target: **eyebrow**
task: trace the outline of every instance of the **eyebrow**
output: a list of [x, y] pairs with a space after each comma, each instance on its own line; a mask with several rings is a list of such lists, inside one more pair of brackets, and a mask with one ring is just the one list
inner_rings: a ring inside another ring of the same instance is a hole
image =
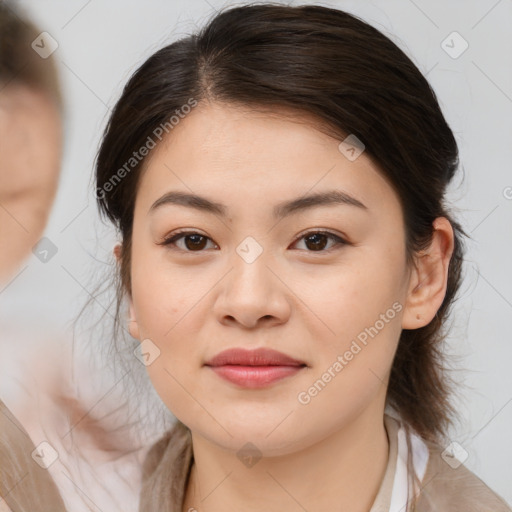
[[[335, 205], [350, 205], [365, 210], [369, 210], [362, 202], [346, 193], [338, 190], [330, 190], [307, 195], [291, 200], [284, 201], [278, 204], [273, 208], [273, 216], [277, 219], [281, 219], [297, 212], [320, 206]], [[177, 191], [170, 191], [155, 201], [149, 209], [148, 214], [153, 212], [164, 205], [179, 205], [191, 208], [223, 217], [227, 217], [228, 213], [227, 207], [222, 204], [201, 196], [194, 194]]]

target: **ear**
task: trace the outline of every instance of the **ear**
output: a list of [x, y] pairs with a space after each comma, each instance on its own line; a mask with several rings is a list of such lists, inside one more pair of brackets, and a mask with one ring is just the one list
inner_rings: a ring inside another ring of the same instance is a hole
[[114, 247], [113, 249], [113, 253], [118, 263], [120, 263], [122, 254], [122, 245], [121, 243], [117, 243]]
[[414, 267], [411, 274], [402, 322], [402, 329], [416, 329], [428, 325], [437, 313], [445, 297], [448, 278], [448, 269], [454, 246], [454, 233], [450, 222], [444, 217], [437, 217], [433, 223], [434, 232], [430, 246], [426, 250], [416, 253]]
[[[136, 317], [132, 299], [128, 293], [129, 306], [129, 310], [128, 329], [130, 335], [134, 338], [140, 340], [140, 332]], [[118, 263], [120, 263], [122, 255], [122, 244], [118, 243], [114, 246], [113, 253]]]

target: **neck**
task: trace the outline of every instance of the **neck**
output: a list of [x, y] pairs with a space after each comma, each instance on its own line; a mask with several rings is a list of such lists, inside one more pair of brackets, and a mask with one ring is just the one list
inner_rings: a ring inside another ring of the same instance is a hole
[[244, 466], [233, 453], [220, 448], [204, 438], [192, 433], [194, 461], [183, 507], [183, 512], [214, 512], [232, 510], [280, 512], [284, 510], [316, 512], [328, 510], [349, 510], [353, 512], [369, 512], [381, 485], [388, 461], [389, 445], [383, 418], [383, 409], [370, 408], [327, 438], [303, 450], [279, 457], [264, 457], [250, 468]]

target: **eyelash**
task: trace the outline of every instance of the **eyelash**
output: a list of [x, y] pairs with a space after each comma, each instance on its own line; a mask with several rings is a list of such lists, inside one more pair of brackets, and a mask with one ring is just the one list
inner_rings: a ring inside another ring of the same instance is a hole
[[[207, 238], [208, 240], [212, 240], [201, 233], [193, 231], [184, 230], [182, 231], [178, 231], [166, 237], [159, 243], [157, 245], [167, 246], [172, 250], [177, 250], [190, 253], [199, 252], [197, 253], [205, 252], [204, 250], [198, 251], [192, 251], [170, 246], [175, 245], [175, 242], [189, 235], [198, 235]], [[320, 234], [328, 236], [337, 243], [328, 249], [317, 251], [305, 251], [312, 253], [330, 253], [332, 249], [341, 248], [340, 246], [349, 245], [349, 243], [340, 236], [328, 231], [318, 230], [312, 230], [300, 235], [293, 243], [293, 244], [310, 235], [315, 234]]]

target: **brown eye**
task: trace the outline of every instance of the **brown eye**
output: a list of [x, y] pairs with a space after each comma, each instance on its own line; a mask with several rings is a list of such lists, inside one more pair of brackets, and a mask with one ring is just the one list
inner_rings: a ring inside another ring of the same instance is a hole
[[[340, 245], [346, 245], [347, 242], [338, 236], [333, 233], [321, 231], [315, 231], [304, 234], [300, 237], [298, 241], [304, 240], [304, 243], [309, 253], [310, 252], [326, 252], [330, 250], [333, 246]], [[334, 242], [327, 250], [325, 249], [328, 244], [329, 240], [333, 240]]]
[[[186, 231], [179, 232], [167, 238], [158, 245], [170, 246], [170, 248], [180, 250], [186, 252], [201, 252], [205, 249], [210, 238], [197, 232]], [[337, 245], [347, 245], [346, 241], [333, 233], [321, 231], [312, 231], [301, 236], [298, 241], [304, 240], [307, 252], [327, 252]], [[329, 245], [329, 241], [334, 242], [327, 249], [325, 248]], [[182, 246], [178, 246], [178, 242], [183, 242]]]
[[316, 234], [309, 235], [305, 238], [305, 242], [307, 247], [312, 250], [316, 251], [317, 250], [323, 250], [328, 243], [329, 237], [322, 233], [314, 233]]
[[192, 235], [187, 235], [182, 238], [184, 238], [184, 242], [187, 249], [194, 250], [199, 250], [203, 249], [206, 245], [206, 242], [207, 238], [201, 235], [194, 234]]
[[[172, 246], [176, 246], [177, 249], [180, 249], [186, 252], [201, 252], [206, 247], [207, 243], [210, 239], [204, 235], [196, 232], [181, 232], [165, 239], [162, 243], [158, 245]], [[178, 247], [177, 242], [183, 240], [183, 247]]]

